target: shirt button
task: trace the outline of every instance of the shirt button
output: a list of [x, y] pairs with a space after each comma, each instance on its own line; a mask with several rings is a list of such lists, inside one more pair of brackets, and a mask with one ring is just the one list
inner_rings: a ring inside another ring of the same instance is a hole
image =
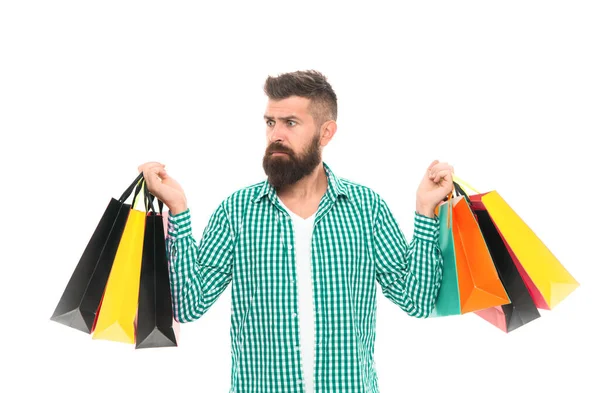
[[295, 351], [300, 351], [300, 346], [295, 346]]
[[303, 380], [302, 379], [298, 379], [297, 382], [299, 385], [303, 383]]
[[291, 248], [293, 248], [291, 244], [289, 246], [288, 244], [288, 249], [291, 250], [293, 249]]
[[292, 317], [296, 317], [297, 315], [297, 313], [292, 313]]

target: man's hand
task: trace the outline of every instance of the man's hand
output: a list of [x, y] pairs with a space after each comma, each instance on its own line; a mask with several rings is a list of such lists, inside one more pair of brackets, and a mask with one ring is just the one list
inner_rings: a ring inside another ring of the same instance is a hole
[[176, 180], [168, 175], [163, 164], [156, 162], [148, 162], [138, 166], [138, 171], [143, 173], [149, 192], [155, 196], [167, 206], [173, 215], [180, 213], [187, 210], [187, 200], [183, 190]]
[[453, 189], [452, 175], [455, 169], [447, 163], [441, 163], [436, 159], [429, 166], [418, 188], [417, 193], [416, 209], [417, 213], [430, 217], [434, 217], [436, 207]]

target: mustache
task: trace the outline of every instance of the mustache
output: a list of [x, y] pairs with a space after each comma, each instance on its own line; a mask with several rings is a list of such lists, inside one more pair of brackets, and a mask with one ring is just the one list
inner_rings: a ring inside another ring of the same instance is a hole
[[281, 152], [286, 153], [290, 155], [293, 155], [293, 151], [287, 148], [282, 145], [278, 144], [271, 144], [267, 149], [266, 153], [269, 154], [275, 152]]

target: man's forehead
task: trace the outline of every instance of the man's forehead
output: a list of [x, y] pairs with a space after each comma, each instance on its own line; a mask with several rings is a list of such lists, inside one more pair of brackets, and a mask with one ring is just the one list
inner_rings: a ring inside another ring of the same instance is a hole
[[286, 111], [266, 111], [263, 117], [266, 119], [276, 119], [280, 120], [295, 119], [303, 119], [310, 116], [308, 113], [302, 113]]
[[267, 106], [265, 113], [265, 116], [275, 117], [298, 116], [306, 116], [308, 113], [308, 108], [310, 101], [308, 98], [294, 96], [279, 100], [268, 99]]

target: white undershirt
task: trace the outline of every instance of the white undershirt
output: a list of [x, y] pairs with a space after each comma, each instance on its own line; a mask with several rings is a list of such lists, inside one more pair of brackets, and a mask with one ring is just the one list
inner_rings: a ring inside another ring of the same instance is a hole
[[305, 393], [314, 393], [314, 366], [315, 334], [314, 327], [315, 323], [312, 285], [311, 260], [311, 245], [314, 220], [317, 212], [305, 220], [291, 211], [280, 200], [281, 204], [288, 212], [291, 216], [294, 228], [294, 234], [296, 254], [296, 263], [299, 310], [298, 315], [300, 327], [300, 347], [305, 386]]

